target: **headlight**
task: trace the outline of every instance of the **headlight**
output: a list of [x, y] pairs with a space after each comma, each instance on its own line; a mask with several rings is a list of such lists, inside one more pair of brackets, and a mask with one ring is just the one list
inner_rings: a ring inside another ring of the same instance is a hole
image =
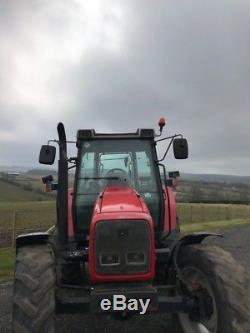
[[144, 265], [145, 263], [145, 253], [143, 252], [129, 252], [131, 253], [127, 253], [126, 256], [127, 264], [132, 265]]
[[104, 254], [100, 254], [100, 265], [103, 266], [108, 266], [119, 265], [120, 263], [120, 259], [118, 254], [112, 253], [108, 253]]

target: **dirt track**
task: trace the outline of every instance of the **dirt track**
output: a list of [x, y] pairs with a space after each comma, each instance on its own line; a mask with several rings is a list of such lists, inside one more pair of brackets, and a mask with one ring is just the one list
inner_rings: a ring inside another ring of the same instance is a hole
[[[117, 321], [109, 317], [103, 316], [96, 316], [92, 315], [88, 316], [84, 315], [77, 315], [73, 316], [69, 315], [58, 316], [57, 321], [57, 332], [64, 333], [111, 333], [119, 331], [119, 333], [142, 333], [140, 332], [147, 333], [180, 333], [180, 330], [171, 323], [171, 317], [166, 315], [142, 316], [137, 316], [128, 321]], [[232, 253], [236, 259], [242, 263], [244, 267], [250, 267], [250, 226], [244, 227], [238, 227], [222, 232], [225, 238], [221, 240], [211, 239], [206, 242], [216, 244], [220, 243], [222, 247]], [[10, 333], [11, 291], [11, 283], [7, 283], [0, 285], [0, 333]], [[248, 274], [248, 284], [250, 290], [250, 277]]]

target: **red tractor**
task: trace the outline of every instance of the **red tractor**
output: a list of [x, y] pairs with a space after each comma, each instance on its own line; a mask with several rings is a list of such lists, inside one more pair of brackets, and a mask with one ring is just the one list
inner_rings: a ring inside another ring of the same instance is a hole
[[[67, 142], [63, 123], [58, 123], [58, 139], [41, 147], [39, 162], [50, 165], [54, 163], [56, 150], [50, 143], [57, 142], [59, 147], [58, 182], [54, 182], [52, 176], [43, 177], [43, 181], [47, 187], [57, 191], [57, 224], [48, 231], [18, 236], [16, 242], [16, 264], [13, 297], [13, 307], [12, 330], [17, 333], [55, 333], [55, 314], [60, 313], [72, 313], [88, 311], [110, 314], [119, 319], [155, 312], [174, 313], [173, 320], [178, 320], [184, 333], [239, 333], [246, 322], [248, 314], [243, 299], [245, 294], [243, 269], [233, 259], [231, 255], [217, 247], [205, 246], [202, 241], [209, 236], [221, 236], [208, 232], [196, 233], [181, 237], [176, 211], [175, 195], [172, 189], [174, 178], [179, 174], [173, 171], [168, 178], [163, 162], [172, 144], [175, 158], [184, 159], [188, 157], [188, 148], [187, 141], [181, 134], [159, 139], [165, 122], [162, 118], [159, 123], [161, 133], [157, 136], [153, 129], [139, 129], [134, 133], [103, 134], [87, 129], [78, 131], [76, 144], [78, 157], [68, 158], [67, 153]], [[157, 158], [156, 144], [165, 140], [170, 140], [163, 158]], [[74, 188], [68, 188], [68, 170], [75, 167]]]

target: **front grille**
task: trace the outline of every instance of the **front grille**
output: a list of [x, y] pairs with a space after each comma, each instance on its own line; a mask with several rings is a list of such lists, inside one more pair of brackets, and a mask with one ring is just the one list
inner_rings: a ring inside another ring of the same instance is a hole
[[115, 220], [113, 221], [102, 221], [97, 223], [95, 229], [95, 267], [96, 273], [104, 275], [124, 275], [149, 272], [150, 268], [150, 227], [146, 220]]

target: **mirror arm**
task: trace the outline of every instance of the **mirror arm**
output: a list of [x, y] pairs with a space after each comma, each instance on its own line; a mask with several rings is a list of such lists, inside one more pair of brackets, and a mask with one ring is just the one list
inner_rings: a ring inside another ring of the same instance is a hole
[[160, 162], [164, 160], [173, 142], [174, 138], [173, 136], [165, 152], [163, 157], [159, 160], [156, 162]]
[[177, 137], [179, 137], [183, 138], [183, 135], [181, 134], [175, 134], [175, 135], [167, 137], [157, 140], [155, 140], [156, 143], [162, 141], [169, 139], [173, 139]]
[[[51, 142], [57, 142], [55, 143], [59, 144], [59, 140], [54, 139], [52, 140], [53, 139], [47, 141], [48, 146]], [[74, 143], [75, 145], [76, 141], [66, 141], [66, 143]]]
[[52, 140], [53, 139], [47, 141], [47, 145], [50, 145], [51, 142], [57, 142], [55, 143], [59, 144], [59, 140], [54, 139]]
[[75, 165], [77, 161], [77, 157], [70, 157], [70, 158], [66, 160], [70, 163], [75, 163]]
[[68, 166], [68, 170], [72, 169], [72, 168], [76, 167], [76, 164], [73, 165], [69, 167]]
[[73, 163], [75, 164], [69, 167], [68, 166], [68, 170], [72, 169], [72, 168], [76, 167], [78, 161], [77, 157], [72, 157], [66, 160], [68, 161], [66, 162]]

